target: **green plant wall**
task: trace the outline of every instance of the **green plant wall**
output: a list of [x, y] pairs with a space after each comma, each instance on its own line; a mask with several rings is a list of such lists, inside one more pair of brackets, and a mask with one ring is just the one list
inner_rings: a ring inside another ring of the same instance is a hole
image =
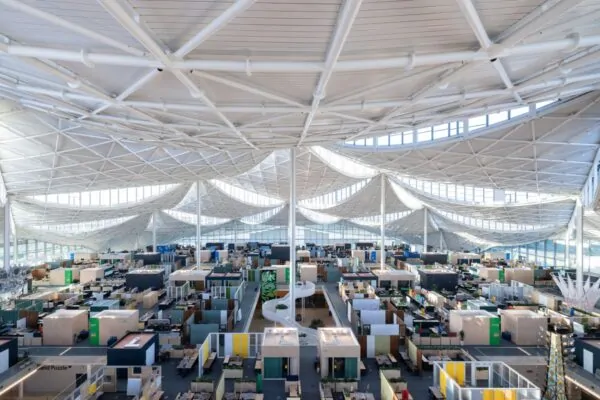
[[262, 303], [276, 298], [277, 290], [277, 274], [275, 270], [261, 270], [261, 297]]

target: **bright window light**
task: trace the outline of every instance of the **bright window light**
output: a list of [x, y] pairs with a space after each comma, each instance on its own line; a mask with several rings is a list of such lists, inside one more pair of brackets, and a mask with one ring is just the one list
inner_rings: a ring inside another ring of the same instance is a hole
[[537, 103], [536, 104], [536, 109], [540, 109], [545, 107], [557, 101], [558, 100], [552, 100], [550, 101], [545, 101]]
[[342, 174], [354, 178], [370, 178], [378, 174], [378, 171], [365, 165], [354, 161], [346, 157], [319, 146], [311, 147], [311, 151], [319, 157], [324, 162]]
[[266, 196], [234, 186], [220, 180], [213, 179], [209, 182], [229, 196], [243, 203], [258, 206], [275, 206], [283, 204], [281, 200]]
[[[195, 214], [178, 211], [172, 210], [165, 210], [164, 212], [176, 219], [189, 224], [196, 225], [197, 223], [197, 217]], [[230, 221], [230, 219], [211, 217], [201, 215], [200, 222], [202, 226], [209, 226], [220, 225], [226, 223]]]

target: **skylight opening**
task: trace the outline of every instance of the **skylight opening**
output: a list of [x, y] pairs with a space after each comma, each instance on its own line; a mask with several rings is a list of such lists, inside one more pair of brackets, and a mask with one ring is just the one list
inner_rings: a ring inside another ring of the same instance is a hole
[[165, 184], [159, 185], [132, 187], [126, 188], [76, 192], [27, 196], [27, 197], [39, 202], [47, 204], [53, 204], [77, 207], [108, 207], [126, 204], [132, 204], [144, 201], [150, 198], [157, 197], [176, 188], [180, 184]]
[[249, 216], [241, 218], [240, 221], [246, 224], [251, 225], [258, 225], [264, 223], [275, 216], [281, 212], [284, 207], [283, 205], [276, 208], [263, 212]]
[[284, 201], [256, 193], [224, 182], [224, 181], [213, 179], [210, 182], [221, 191], [233, 198], [243, 203], [256, 206], [268, 207], [281, 205]]
[[[398, 181], [426, 195], [442, 200], [463, 203], [467, 205], [478, 204], [494, 206], [513, 204], [534, 204], [546, 201], [555, 201], [564, 200], [565, 196], [547, 193], [528, 192], [504, 190], [498, 190], [491, 188], [476, 187], [468, 185], [464, 185], [421, 180], [402, 176], [395, 176]], [[398, 185], [394, 187], [402, 187]]]
[[[311, 147], [311, 151], [319, 157], [324, 162], [340, 173], [349, 177], [361, 179], [370, 178], [377, 175], [378, 171], [375, 169], [354, 161], [346, 157], [319, 146]], [[373, 146], [373, 140], [371, 139], [370, 146]]]
[[[377, 227], [381, 225], [381, 215], [376, 215], [374, 216], [362, 217], [354, 218], [350, 219], [350, 221], [359, 225], [370, 227]], [[390, 223], [401, 219], [406, 217], [410, 215], [414, 211], [405, 211], [401, 212], [390, 213], [385, 215], [385, 224]]]
[[333, 192], [307, 199], [299, 201], [298, 205], [314, 210], [330, 208], [342, 203], [362, 189], [372, 180], [370, 179], [365, 179], [345, 188], [339, 189]]
[[554, 103], [559, 100], [551, 100], [549, 101], [545, 101], [536, 103], [535, 108], [537, 109], [541, 109], [550, 105]]
[[339, 222], [341, 218], [323, 213], [318, 212], [302, 207], [298, 207], [298, 211], [311, 221], [317, 224], [322, 224], [326, 225]]
[[437, 209], [434, 210], [436, 212], [448, 219], [457, 222], [461, 224], [479, 229], [488, 230], [508, 232], [531, 231], [543, 230], [553, 227], [550, 225], [543, 225], [521, 224], [510, 223], [494, 220], [487, 220], [469, 217], [462, 215]]
[[[464, 133], [465, 129], [463, 120], [459, 121], [453, 121], [432, 126], [419, 128], [415, 130], [405, 131], [390, 134], [373, 138], [362, 138], [345, 142], [346, 146], [367, 147], [385, 147], [398, 146], [439, 140], [458, 135]], [[499, 124], [530, 113], [530, 106], [524, 106], [487, 114], [475, 116], [468, 118], [469, 131], [475, 131]], [[532, 106], [537, 110], [558, 102], [558, 99], [550, 101], [538, 102]]]
[[74, 223], [60, 224], [41, 224], [31, 225], [31, 229], [40, 230], [70, 234], [88, 233], [101, 230], [122, 224], [135, 218], [135, 216], [128, 217], [121, 217], [117, 218]]
[[[180, 211], [170, 210], [164, 210], [165, 213], [174, 218], [180, 221], [193, 225], [197, 225], [197, 215]], [[202, 226], [211, 226], [220, 225], [231, 221], [231, 219], [223, 218], [212, 217], [201, 215], [200, 222]]]

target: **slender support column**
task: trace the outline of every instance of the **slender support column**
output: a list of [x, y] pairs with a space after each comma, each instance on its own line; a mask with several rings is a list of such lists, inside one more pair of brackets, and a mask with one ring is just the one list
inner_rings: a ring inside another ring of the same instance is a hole
[[20, 400], [24, 398], [24, 380], [21, 380], [18, 387], [18, 399]]
[[10, 211], [10, 200], [7, 196], [6, 202], [4, 208], [4, 268], [7, 272], [10, 268], [10, 222], [11, 218]]
[[38, 240], [34, 240], [34, 249], [35, 255], [33, 259], [35, 263], [36, 262], [39, 260], [39, 244], [38, 246], [39, 241]]
[[15, 266], [18, 260], [18, 238], [16, 230], [16, 226], [13, 238], [14, 241], [13, 246], [13, 265]]
[[584, 212], [582, 204], [581, 199], [578, 199], [576, 206], [576, 218], [575, 222], [576, 234], [576, 261], [575, 265], [576, 271], [576, 286], [578, 295], [581, 299], [583, 296], [583, 271], [584, 265], [583, 238], [583, 234]]
[[428, 212], [427, 208], [424, 208], [424, 225], [423, 248], [424, 246], [423, 252], [427, 252], [428, 240]]
[[440, 252], [443, 251], [443, 235], [441, 230], [439, 230], [439, 250]]
[[157, 239], [156, 235], [157, 227], [157, 213], [156, 210], [153, 214], [153, 218], [152, 219], [153, 223], [152, 224], [152, 240], [153, 252], [157, 252]]
[[201, 235], [201, 209], [202, 205], [201, 198], [201, 184], [199, 180], [196, 185], [197, 189], [197, 208], [196, 213], [197, 211], [196, 219], [197, 223], [196, 230], [196, 262], [199, 266], [200, 260], [200, 252], [202, 248]]
[[290, 281], [289, 285], [290, 301], [290, 315], [291, 321], [295, 321], [296, 314], [295, 309], [295, 297], [296, 273], [296, 200], [296, 148], [290, 148], [290, 191], [289, 208], [290, 216], [289, 214], [290, 238], [289, 242], [290, 252]]
[[381, 174], [381, 194], [380, 205], [381, 219], [380, 223], [381, 239], [381, 250], [380, 265], [380, 269], [383, 270], [385, 265], [386, 252], [385, 251], [385, 217], [386, 213], [385, 206], [385, 199], [386, 193], [385, 189], [386, 183], [386, 176], [383, 174]]
[[565, 269], [568, 269], [570, 266], [570, 235], [571, 231], [569, 225], [565, 234], [565, 248], [564, 255], [565, 261], [564, 259], [565, 265]]

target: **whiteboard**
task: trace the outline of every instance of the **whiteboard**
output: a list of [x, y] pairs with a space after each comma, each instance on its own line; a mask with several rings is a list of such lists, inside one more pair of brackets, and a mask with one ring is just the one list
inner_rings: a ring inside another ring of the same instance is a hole
[[155, 344], [153, 343], [146, 351], [146, 355], [145, 360], [146, 358], [146, 363], [145, 365], [149, 366], [154, 364], [155, 362]]
[[127, 396], [136, 396], [140, 394], [142, 389], [142, 383], [141, 379], [137, 378], [129, 378], [127, 382]]
[[0, 373], [2, 373], [9, 369], [9, 350], [7, 349], [0, 353]]
[[588, 350], [584, 349], [583, 350], [583, 366], [586, 371], [592, 374], [594, 373], [593, 367], [594, 361], [594, 357], [593, 353]]

